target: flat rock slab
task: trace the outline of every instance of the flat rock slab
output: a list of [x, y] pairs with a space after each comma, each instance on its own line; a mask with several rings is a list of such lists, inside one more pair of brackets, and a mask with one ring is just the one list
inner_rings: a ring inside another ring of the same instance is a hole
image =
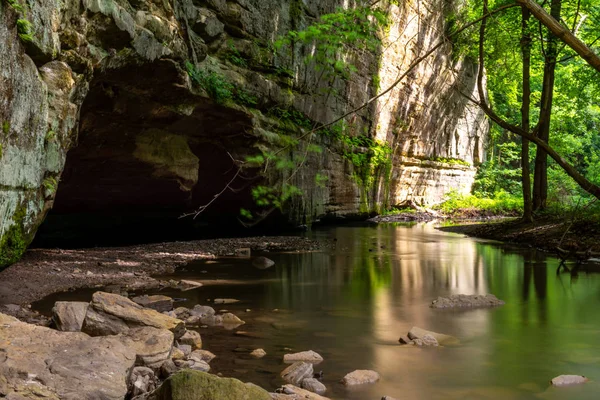
[[170, 297], [162, 295], [144, 295], [142, 296], [138, 296], [131, 299], [135, 303], [143, 307], [152, 309], [161, 312], [171, 311], [173, 308], [173, 299]]
[[439, 297], [433, 301], [430, 307], [439, 309], [458, 308], [474, 308], [495, 307], [500, 306], [505, 304], [505, 302], [499, 299], [494, 294], [478, 295], [473, 295], [457, 294], [446, 297]]
[[231, 304], [240, 302], [240, 300], [228, 298], [218, 298], [214, 299], [214, 301], [215, 304]]
[[328, 398], [301, 388], [291, 384], [287, 384], [281, 387], [282, 393], [272, 393], [271, 396], [273, 400], [331, 400]]
[[149, 396], [149, 400], [215, 400], [219, 399], [226, 400], [271, 400], [269, 393], [256, 385], [244, 383], [236, 379], [230, 378], [221, 378], [201, 371], [183, 370], [172, 375], [163, 383], [159, 389], [154, 392]]
[[554, 386], [564, 386], [581, 384], [586, 383], [589, 379], [584, 376], [574, 375], [561, 375], [556, 377], [551, 380], [551, 384]]
[[185, 332], [185, 325], [183, 321], [158, 312], [154, 310], [145, 308], [122, 296], [103, 292], [96, 292], [93, 296], [83, 326], [82, 331], [93, 336], [98, 336], [115, 335], [121, 333], [126, 333], [129, 329], [146, 326], [162, 329], [166, 329], [173, 332], [176, 339], [180, 338]]
[[359, 385], [364, 384], [371, 384], [376, 382], [380, 380], [380, 375], [376, 371], [368, 370], [356, 370], [350, 373], [349, 373], [342, 378], [342, 383], [347, 386]]
[[319, 363], [323, 361], [323, 357], [317, 353], [311, 350], [305, 351], [297, 353], [289, 354], [284, 354], [283, 361], [286, 363], [292, 363], [300, 361], [309, 362], [315, 364]]
[[423, 339], [426, 335], [430, 335], [431, 337], [435, 338], [440, 345], [457, 345], [461, 342], [455, 337], [435, 332], [426, 330], [418, 327], [412, 327], [408, 333], [408, 337], [412, 340], [419, 339]]
[[306, 378], [312, 378], [314, 372], [312, 363], [300, 362], [296, 362], [288, 367], [282, 371], [281, 376], [284, 380], [295, 385], [300, 385], [302, 381]]
[[52, 319], [58, 331], [77, 332], [81, 331], [89, 305], [87, 302], [72, 302], [61, 301], [56, 302], [52, 310], [53, 315]]
[[[46, 397], [67, 400], [95, 399], [122, 400], [127, 393], [127, 374], [134, 366], [136, 359], [136, 350], [127, 345], [131, 339], [122, 336], [100, 337], [91, 337], [81, 332], [60, 332], [44, 327], [27, 324], [0, 313], [0, 376], [5, 380], [8, 398], [21, 398], [32, 391], [31, 381], [36, 380], [34, 386], [36, 391], [47, 393]], [[0, 379], [0, 387], [4, 386]]]

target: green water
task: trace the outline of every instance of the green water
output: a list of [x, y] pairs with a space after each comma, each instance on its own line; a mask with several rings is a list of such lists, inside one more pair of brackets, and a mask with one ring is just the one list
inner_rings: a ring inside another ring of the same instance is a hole
[[[600, 274], [581, 271], [577, 277], [566, 273], [556, 274], [558, 261], [539, 251], [486, 242], [436, 230], [432, 224], [420, 224], [411, 227], [386, 225], [365, 227], [338, 227], [311, 233], [312, 238], [337, 238], [335, 249], [313, 253], [263, 254], [276, 261], [276, 266], [266, 270], [256, 270], [247, 259], [230, 259], [193, 263], [177, 273], [176, 278], [193, 278], [205, 282], [204, 288], [186, 292], [162, 291], [161, 294], [187, 298], [178, 305], [210, 304], [207, 299], [226, 297], [242, 300], [238, 304], [213, 307], [234, 312], [248, 323], [237, 329], [249, 332], [254, 337], [245, 337], [221, 328], [200, 329], [206, 348], [219, 356], [211, 364], [213, 372], [253, 382], [271, 391], [282, 383], [278, 373], [286, 367], [281, 360], [284, 353], [313, 349], [326, 359], [314, 369], [323, 371], [329, 397], [336, 399], [379, 399], [384, 395], [405, 399], [597, 399], [600, 394]], [[460, 311], [435, 310], [427, 307], [435, 297], [458, 293], [471, 294], [493, 293], [508, 303], [500, 308]], [[456, 336], [462, 343], [455, 347], [421, 348], [402, 346], [396, 341], [413, 326]], [[343, 375], [355, 369], [372, 369], [381, 373], [381, 382], [349, 390], [338, 383]], [[592, 379], [588, 384], [567, 388], [551, 388], [547, 382], [559, 374], [582, 374]], [[245, 351], [262, 347], [269, 354], [261, 360], [251, 359]], [[48, 303], [65, 295], [48, 298]]]

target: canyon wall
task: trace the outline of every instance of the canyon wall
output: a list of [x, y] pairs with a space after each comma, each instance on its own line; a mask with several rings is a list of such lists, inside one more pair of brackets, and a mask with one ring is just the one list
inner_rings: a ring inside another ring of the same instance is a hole
[[[360, 6], [348, 0], [162, 0], [42, 0], [33, 4], [18, 0], [1, 0], [0, 5], [0, 221], [0, 266], [17, 261], [51, 208], [58, 215], [132, 215], [174, 218], [207, 205], [201, 216], [211, 223], [237, 220], [242, 208], [254, 214], [251, 225], [267, 216], [295, 225], [328, 217], [339, 218], [364, 215], [408, 200], [418, 204], [438, 203], [449, 190], [468, 192], [481, 159], [488, 129], [483, 114], [464, 99], [474, 91], [476, 68], [471, 62], [453, 59], [449, 42], [416, 67], [395, 88], [326, 131], [308, 134], [312, 127], [332, 121], [364, 103], [394, 83], [421, 54], [444, 37], [446, 0], [409, 1], [399, 5], [380, 3], [391, 22], [380, 29], [381, 42], [377, 49], [348, 49], [348, 59], [357, 68], [348, 76], [323, 79], [322, 70], [305, 59], [316, 47], [296, 43], [285, 49], [275, 50], [274, 42], [291, 30], [301, 30], [336, 9]], [[268, 203], [257, 207], [257, 186]], [[257, 155], [273, 159], [265, 164], [254, 161]]]

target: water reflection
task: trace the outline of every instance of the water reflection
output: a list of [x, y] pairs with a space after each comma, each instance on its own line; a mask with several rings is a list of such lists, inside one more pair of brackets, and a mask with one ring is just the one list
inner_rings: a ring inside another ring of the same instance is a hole
[[[208, 298], [227, 297], [241, 299], [242, 303], [226, 306], [247, 322], [243, 329], [253, 337], [240, 336], [220, 329], [201, 330], [206, 347], [220, 356], [211, 363], [214, 371], [273, 389], [281, 383], [278, 376], [283, 367], [281, 358], [290, 348], [298, 351], [312, 349], [322, 354], [326, 360], [318, 367], [325, 372], [324, 382], [329, 388], [328, 396], [339, 399], [378, 399], [384, 395], [414, 399], [487, 398], [491, 399], [568, 398], [597, 398], [600, 379], [600, 344], [597, 339], [600, 328], [600, 275], [583, 271], [576, 280], [569, 274], [556, 274], [558, 261], [539, 251], [477, 240], [435, 230], [432, 224], [419, 224], [414, 226], [340, 227], [310, 233], [315, 238], [336, 238], [335, 250], [303, 254], [290, 253], [264, 254], [276, 262], [273, 268], [258, 271], [247, 259], [231, 259], [209, 264], [204, 262], [192, 264], [177, 276], [203, 280], [205, 287], [185, 293], [162, 292], [175, 297], [188, 297], [185, 305], [206, 304]], [[504, 307], [489, 310], [441, 311], [427, 307], [435, 297], [458, 293], [473, 294], [493, 293], [508, 303]], [[431, 349], [408, 348], [397, 343], [398, 337], [408, 331], [413, 325], [455, 336], [462, 342], [459, 346]], [[380, 383], [350, 390], [337, 383], [344, 374], [355, 369], [375, 369], [383, 376]], [[587, 375], [593, 381], [581, 387], [556, 390], [547, 387], [549, 379], [563, 373]], [[255, 360], [232, 350], [241, 348], [265, 348], [268, 354], [263, 360]], [[225, 283], [235, 279], [235, 285]]]

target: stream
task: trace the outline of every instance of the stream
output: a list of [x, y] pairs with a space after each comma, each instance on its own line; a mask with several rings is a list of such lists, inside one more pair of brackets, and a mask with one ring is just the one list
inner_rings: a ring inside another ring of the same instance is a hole
[[[206, 349], [218, 355], [210, 364], [213, 372], [255, 383], [270, 391], [284, 383], [278, 375], [285, 367], [282, 354], [313, 349], [326, 359], [314, 369], [324, 373], [323, 382], [329, 390], [325, 395], [334, 399], [378, 400], [385, 395], [406, 399], [597, 399], [600, 392], [600, 277], [598, 265], [576, 275], [557, 272], [558, 260], [537, 250], [475, 239], [436, 230], [433, 223], [323, 228], [306, 234], [315, 239], [335, 238], [335, 249], [311, 253], [263, 253], [277, 264], [266, 270], [255, 269], [248, 258], [228, 258], [191, 263], [165, 279], [193, 279], [203, 281], [204, 287], [184, 292], [169, 289], [155, 292], [180, 299], [176, 306], [192, 307], [196, 304], [209, 304], [217, 310], [226, 309], [247, 322], [231, 332], [220, 327], [199, 329]], [[429, 305], [437, 296], [494, 293], [507, 304], [498, 308], [455, 311], [430, 309]], [[400, 345], [397, 340], [413, 326], [455, 336], [462, 342], [453, 347], [422, 348]], [[380, 382], [349, 389], [338, 383], [342, 376], [356, 369], [373, 369], [381, 374]], [[90, 300], [93, 290], [82, 290], [52, 295], [35, 304], [35, 308], [47, 314], [56, 300]], [[560, 374], [586, 375], [591, 381], [583, 385], [559, 388], [549, 387], [549, 380]], [[214, 305], [206, 299], [232, 298], [241, 300], [236, 304]], [[254, 348], [264, 348], [268, 355], [256, 361], [247, 354]]]

